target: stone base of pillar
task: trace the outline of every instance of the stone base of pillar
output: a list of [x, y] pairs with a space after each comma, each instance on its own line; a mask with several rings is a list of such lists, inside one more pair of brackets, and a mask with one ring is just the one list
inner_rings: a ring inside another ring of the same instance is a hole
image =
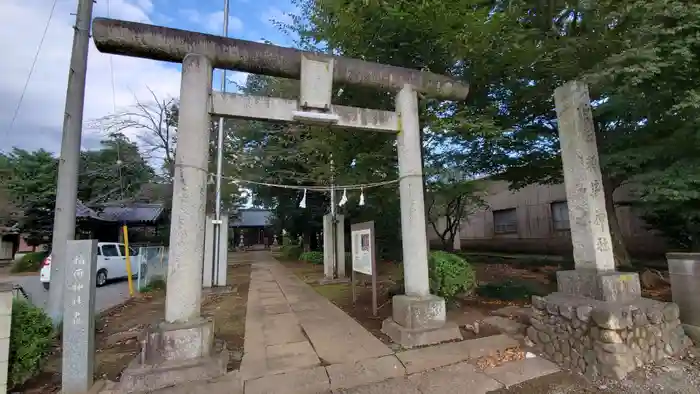
[[206, 319], [199, 319], [193, 322], [179, 324], [163, 323], [146, 331], [142, 345], [142, 352], [124, 371], [117, 388], [118, 392], [131, 393], [144, 393], [187, 382], [208, 380], [224, 375], [228, 364], [229, 355], [224, 341], [214, 339], [214, 322]]
[[615, 379], [623, 379], [630, 372], [641, 366], [674, 356], [686, 350], [692, 343], [685, 333], [679, 319], [679, 309], [676, 304], [657, 301], [641, 297], [627, 302], [599, 300], [557, 292], [544, 297], [533, 296], [531, 325], [527, 330], [527, 335], [547, 358], [564, 368], [579, 372], [591, 380], [602, 376]]
[[603, 301], [616, 302], [631, 302], [641, 298], [641, 287], [638, 273], [630, 273], [611, 271], [603, 271], [587, 270], [577, 269], [579, 270], [561, 271], [557, 272], [557, 284], [559, 292], [567, 295], [585, 297]]
[[405, 295], [397, 295], [392, 298], [392, 317], [385, 320], [382, 325], [382, 332], [388, 336], [395, 342], [406, 348], [429, 345], [462, 338], [458, 325], [446, 321], [446, 313], [445, 302], [443, 298], [432, 295], [417, 297]]

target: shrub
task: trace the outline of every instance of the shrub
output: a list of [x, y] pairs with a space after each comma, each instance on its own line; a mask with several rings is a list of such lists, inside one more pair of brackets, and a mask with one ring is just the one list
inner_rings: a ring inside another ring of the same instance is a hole
[[442, 251], [432, 251], [429, 255], [429, 259], [428, 263], [429, 273], [430, 291], [434, 294], [444, 298], [448, 301], [452, 300], [457, 294], [472, 291], [476, 285], [476, 276], [474, 271], [470, 264], [463, 258], [458, 255]]
[[300, 261], [308, 262], [313, 264], [320, 265], [324, 263], [324, 256], [322, 252], [316, 251], [308, 251], [310, 252], [305, 252], [300, 255], [299, 258]]
[[13, 263], [11, 270], [13, 273], [26, 272], [34, 272], [39, 271], [45, 258], [49, 255], [45, 252], [32, 252], [26, 254], [19, 259]]
[[292, 244], [293, 245], [283, 245], [280, 250], [282, 257], [289, 260], [298, 260], [303, 251], [302, 247], [300, 245], [296, 245]]
[[13, 387], [22, 384], [39, 372], [46, 357], [51, 349], [53, 338], [53, 327], [51, 319], [41, 308], [33, 306], [27, 301], [15, 299], [13, 303], [9, 356], [8, 379], [8, 387]]

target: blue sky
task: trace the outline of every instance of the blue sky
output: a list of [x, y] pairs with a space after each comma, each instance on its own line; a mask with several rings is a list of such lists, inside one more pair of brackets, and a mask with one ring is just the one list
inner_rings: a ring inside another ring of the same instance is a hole
[[[236, 38], [254, 41], [269, 41], [281, 46], [294, 46], [294, 39], [275, 26], [274, 22], [291, 23], [290, 14], [297, 14], [295, 7], [289, 0], [264, 0], [260, 1], [246, 0], [229, 0], [229, 17], [228, 36]], [[205, 0], [201, 1], [183, 0], [170, 1], [162, 0], [153, 0], [154, 7], [166, 11], [161, 15], [154, 15], [154, 24], [183, 29], [223, 35], [223, 18], [224, 0]], [[235, 73], [226, 79], [241, 81], [245, 76], [239, 73]], [[214, 86], [218, 89], [220, 85], [220, 72], [216, 72], [214, 78]], [[229, 84], [227, 89], [235, 88], [235, 84]], [[179, 70], [179, 64], [174, 66]]]
[[[0, 52], [13, 54], [12, 62], [0, 62], [0, 129], [0, 151], [6, 151], [15, 146], [31, 150], [42, 148], [57, 153], [60, 146], [68, 71], [71, 50], [76, 0], [1, 0], [0, 8]], [[83, 149], [96, 148], [105, 131], [95, 126], [97, 120], [107, 115], [127, 111], [138, 102], [147, 102], [153, 99], [151, 91], [161, 100], [179, 96], [180, 73], [178, 65], [99, 53], [92, 44], [88, 56], [88, 68], [84, 114]], [[96, 0], [94, 16], [103, 16], [214, 34], [222, 34], [224, 0]], [[279, 31], [273, 21], [290, 22], [289, 14], [298, 12], [289, 0], [230, 0], [229, 36], [254, 41], [270, 41], [281, 46], [293, 46], [294, 39]], [[50, 21], [31, 78], [27, 79], [47, 22]], [[238, 82], [244, 82], [246, 74], [232, 73], [231, 78]], [[125, 129], [125, 134], [132, 139], [138, 139], [138, 131]], [[216, 90], [220, 85], [218, 71], [214, 83]], [[22, 40], [10, 39], [22, 31]], [[53, 1], [57, 4], [52, 14]]]

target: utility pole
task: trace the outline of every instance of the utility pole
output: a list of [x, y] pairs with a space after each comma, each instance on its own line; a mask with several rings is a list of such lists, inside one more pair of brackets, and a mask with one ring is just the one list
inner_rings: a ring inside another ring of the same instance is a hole
[[[222, 252], [220, 249], [221, 227], [222, 223], [221, 216], [221, 184], [222, 176], [223, 154], [224, 124], [224, 118], [220, 116], [218, 127], [217, 154], [216, 194], [215, 199], [215, 219], [213, 228], [214, 244], [212, 253], [214, 260], [212, 267], [213, 271], [211, 277], [213, 282], [212, 287], [218, 285], [219, 281], [218, 275], [219, 271], [220, 257]], [[229, 3], [229, 0], [224, 0], [224, 9], [223, 36], [228, 38]], [[226, 69], [222, 69], [221, 89], [224, 94], [226, 91]]]
[[67, 242], [74, 239], [75, 235], [77, 192], [80, 150], [81, 143], [87, 62], [93, 6], [93, 0], [79, 0], [76, 15], [72, 52], [69, 71], [58, 173], [57, 190], [52, 241], [51, 283], [49, 294], [47, 308], [54, 325], [61, 324], [63, 316], [64, 276], [64, 269], [66, 265], [66, 252]]

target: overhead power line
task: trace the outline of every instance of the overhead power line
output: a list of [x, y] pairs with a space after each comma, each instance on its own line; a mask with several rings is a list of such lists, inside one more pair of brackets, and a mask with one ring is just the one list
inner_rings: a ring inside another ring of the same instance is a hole
[[54, 0], [52, 4], [51, 10], [43, 31], [38, 47], [35, 54], [28, 74], [22, 91], [9, 126], [7, 130], [6, 135], [12, 130], [22, 104], [25, 95], [30, 81], [34, 71], [35, 67], [49, 28], [57, 4], [57, 0]]

